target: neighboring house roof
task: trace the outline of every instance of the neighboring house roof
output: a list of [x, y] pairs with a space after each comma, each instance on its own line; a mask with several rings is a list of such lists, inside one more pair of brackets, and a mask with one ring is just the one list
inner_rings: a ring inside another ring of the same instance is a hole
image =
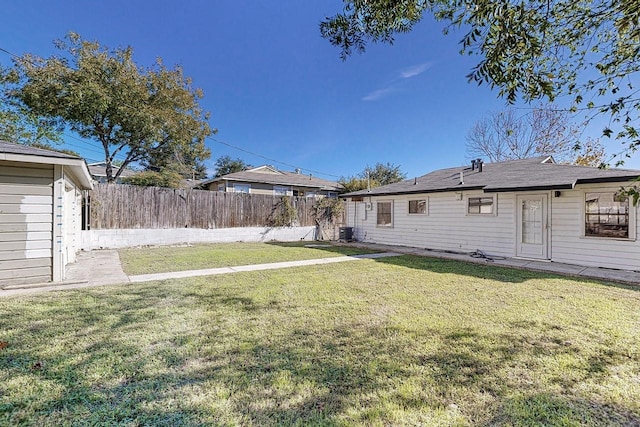
[[203, 181], [200, 186], [223, 180], [230, 181], [288, 186], [293, 186], [311, 188], [330, 191], [339, 191], [341, 188], [339, 183], [299, 173], [281, 171], [267, 165], [244, 171], [229, 174]]
[[78, 157], [64, 153], [27, 146], [25, 145], [12, 143], [4, 141], [0, 141], [0, 160], [19, 162], [61, 165], [68, 167], [72, 174], [81, 186], [87, 189], [92, 189], [92, 182], [86, 162], [82, 159]]
[[[100, 162], [88, 164], [89, 170], [93, 177], [106, 177], [106, 162]], [[127, 169], [122, 171], [119, 177], [121, 178], [128, 177], [133, 175], [137, 172]], [[112, 167], [113, 174], [115, 175], [120, 168], [114, 165]]]
[[640, 170], [614, 169], [600, 169], [592, 167], [563, 164], [557, 164], [551, 156], [483, 164], [481, 173], [476, 167], [473, 171], [471, 166], [441, 169], [416, 178], [376, 188], [348, 193], [342, 196], [373, 195], [389, 195], [482, 189], [486, 192], [500, 192], [530, 190], [572, 189], [577, 184], [607, 182], [621, 182], [635, 179], [640, 177]]

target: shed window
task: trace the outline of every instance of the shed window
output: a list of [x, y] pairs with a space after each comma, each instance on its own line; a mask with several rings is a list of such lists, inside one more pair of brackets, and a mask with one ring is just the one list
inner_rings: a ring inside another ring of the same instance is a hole
[[468, 200], [468, 214], [493, 214], [494, 210], [493, 209], [494, 200], [493, 197], [470, 197]]
[[617, 194], [613, 192], [608, 192], [596, 193], [585, 193], [585, 236], [590, 236], [620, 238], [629, 238], [629, 201], [627, 196]]
[[392, 227], [392, 214], [393, 206], [391, 201], [387, 202], [377, 202], [377, 225], [381, 227]]
[[418, 200], [409, 200], [408, 205], [408, 213], [411, 214], [427, 214], [427, 200], [425, 199], [422, 199]]

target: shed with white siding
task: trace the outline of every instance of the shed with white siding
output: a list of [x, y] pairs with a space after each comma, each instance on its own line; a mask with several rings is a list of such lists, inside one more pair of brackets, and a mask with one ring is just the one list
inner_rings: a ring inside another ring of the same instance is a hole
[[472, 252], [479, 250], [491, 255], [552, 261], [579, 265], [640, 271], [640, 223], [637, 206], [620, 190], [639, 185], [640, 170], [604, 169], [554, 163], [552, 156], [485, 164], [475, 160], [471, 166], [438, 170], [417, 178], [373, 189], [349, 193], [342, 196], [347, 199], [347, 223], [354, 228], [355, 238], [360, 241], [459, 252]]
[[28, 284], [64, 280], [66, 264], [75, 261], [75, 256], [80, 247], [80, 234], [82, 223], [82, 191], [93, 187], [85, 160], [67, 154], [0, 141], [0, 287], [11, 285]]

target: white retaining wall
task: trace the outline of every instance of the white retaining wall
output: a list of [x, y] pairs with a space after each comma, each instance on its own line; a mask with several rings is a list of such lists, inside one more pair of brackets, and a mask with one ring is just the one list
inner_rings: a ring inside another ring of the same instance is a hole
[[82, 231], [82, 250], [108, 249], [152, 245], [160, 245], [204, 243], [243, 242], [284, 241], [315, 240], [316, 236], [316, 227], [311, 225], [306, 227], [252, 227], [217, 229], [192, 229], [188, 228], [172, 229], [122, 229], [88, 230]]

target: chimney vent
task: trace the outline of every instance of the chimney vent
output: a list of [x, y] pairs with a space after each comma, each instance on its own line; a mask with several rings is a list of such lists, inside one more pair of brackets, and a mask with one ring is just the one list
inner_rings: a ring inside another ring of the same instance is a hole
[[482, 172], [483, 170], [483, 163], [482, 159], [478, 159], [477, 158], [476, 163], [478, 170], [478, 172]]
[[462, 171], [460, 171], [460, 175], [459, 182], [460, 185], [464, 184], [464, 172]]
[[474, 171], [475, 169], [476, 163], [476, 159], [472, 159], [471, 162], [471, 170]]

